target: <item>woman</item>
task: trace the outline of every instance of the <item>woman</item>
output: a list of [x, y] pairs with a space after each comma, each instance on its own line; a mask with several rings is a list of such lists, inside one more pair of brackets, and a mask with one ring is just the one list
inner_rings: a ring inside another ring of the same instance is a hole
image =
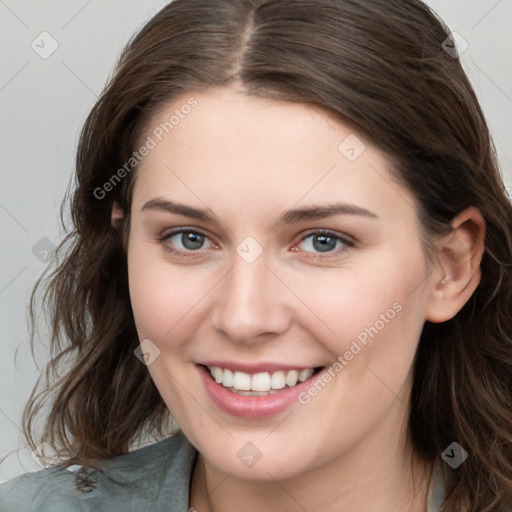
[[[511, 240], [512, 213], [483, 114], [458, 58], [445, 50], [451, 34], [421, 1], [327, 0], [312, 2], [281, 0], [176, 0], [155, 16], [128, 45], [112, 80], [84, 125], [77, 158], [77, 186], [71, 204], [74, 229], [60, 248], [61, 259], [47, 286], [45, 298], [52, 318], [55, 381], [29, 399], [23, 425], [33, 450], [45, 443], [56, 451], [60, 462], [38, 473], [23, 475], [0, 487], [1, 510], [96, 510], [299, 511], [508, 511], [512, 509]], [[42, 434], [34, 441], [34, 417], [48, 395], [54, 400]], [[129, 452], [147, 432], [166, 439]], [[181, 430], [169, 438], [171, 415]]]

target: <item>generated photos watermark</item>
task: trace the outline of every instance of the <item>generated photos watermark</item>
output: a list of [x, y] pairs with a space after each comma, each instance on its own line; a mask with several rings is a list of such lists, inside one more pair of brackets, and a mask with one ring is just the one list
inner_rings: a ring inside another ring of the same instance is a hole
[[326, 370], [321, 372], [315, 382], [310, 385], [308, 389], [302, 392], [298, 396], [298, 400], [301, 404], [306, 405], [324, 389], [328, 383], [348, 365], [350, 361], [366, 347], [370, 339], [375, 338], [396, 315], [402, 311], [403, 307], [401, 303], [397, 301], [385, 312], [379, 315], [379, 319], [375, 321], [373, 325], [362, 330], [351, 343], [350, 348], [345, 351], [343, 355], [339, 355], [334, 363]]
[[159, 348], [149, 339], [144, 339], [140, 344], [134, 351], [134, 354], [144, 365], [149, 366], [159, 357], [161, 352]]
[[247, 442], [237, 453], [237, 457], [246, 467], [251, 468], [262, 458], [262, 452], [251, 442]]
[[105, 182], [100, 186], [94, 189], [93, 194], [96, 199], [101, 200], [105, 198], [109, 192], [115, 189], [132, 170], [164, 139], [167, 134], [168, 134], [180, 124], [198, 103], [194, 97], [190, 97], [187, 101], [174, 111], [167, 121], [160, 123], [147, 137], [144, 143], [140, 146], [138, 150], [133, 152], [128, 160]]
[[453, 469], [457, 469], [468, 457], [468, 453], [464, 449], [463, 447], [456, 442], [452, 442], [442, 453], [441, 456], [446, 463]]

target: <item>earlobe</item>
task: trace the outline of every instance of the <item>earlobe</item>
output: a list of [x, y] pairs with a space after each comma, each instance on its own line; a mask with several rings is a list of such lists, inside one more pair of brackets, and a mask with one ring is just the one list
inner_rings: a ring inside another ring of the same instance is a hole
[[111, 220], [111, 224], [114, 228], [119, 229], [121, 226], [125, 215], [123, 210], [116, 201], [114, 201], [112, 207]]
[[485, 229], [485, 222], [479, 210], [475, 207], [468, 207], [451, 221], [452, 232], [437, 243], [437, 265], [431, 277], [432, 286], [426, 313], [426, 320], [436, 323], [440, 323], [453, 318], [469, 299], [479, 284], [481, 277], [480, 265], [484, 251]]

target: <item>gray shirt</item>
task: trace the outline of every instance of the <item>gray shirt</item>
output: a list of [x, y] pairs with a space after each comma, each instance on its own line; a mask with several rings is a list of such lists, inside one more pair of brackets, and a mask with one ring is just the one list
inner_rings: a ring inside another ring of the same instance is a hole
[[[21, 475], [0, 486], [0, 512], [139, 512], [143, 511], [158, 512], [187, 512], [190, 483], [198, 453], [181, 431], [172, 437], [121, 456], [102, 461], [100, 469], [92, 470], [79, 466], [73, 466], [69, 468], [50, 467], [40, 471]], [[439, 512], [444, 493], [437, 469], [429, 495], [428, 512]]]

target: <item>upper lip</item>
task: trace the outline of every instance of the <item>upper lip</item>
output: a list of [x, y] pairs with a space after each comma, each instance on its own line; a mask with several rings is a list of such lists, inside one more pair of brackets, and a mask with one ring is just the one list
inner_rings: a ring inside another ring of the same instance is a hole
[[252, 374], [277, 371], [281, 370], [285, 371], [296, 370], [298, 371], [306, 369], [319, 367], [324, 365], [298, 365], [283, 363], [268, 362], [252, 363], [247, 363], [228, 361], [221, 361], [203, 361], [198, 364], [210, 367], [218, 367], [224, 369], [228, 369], [234, 372], [238, 371], [243, 372], [248, 374]]

